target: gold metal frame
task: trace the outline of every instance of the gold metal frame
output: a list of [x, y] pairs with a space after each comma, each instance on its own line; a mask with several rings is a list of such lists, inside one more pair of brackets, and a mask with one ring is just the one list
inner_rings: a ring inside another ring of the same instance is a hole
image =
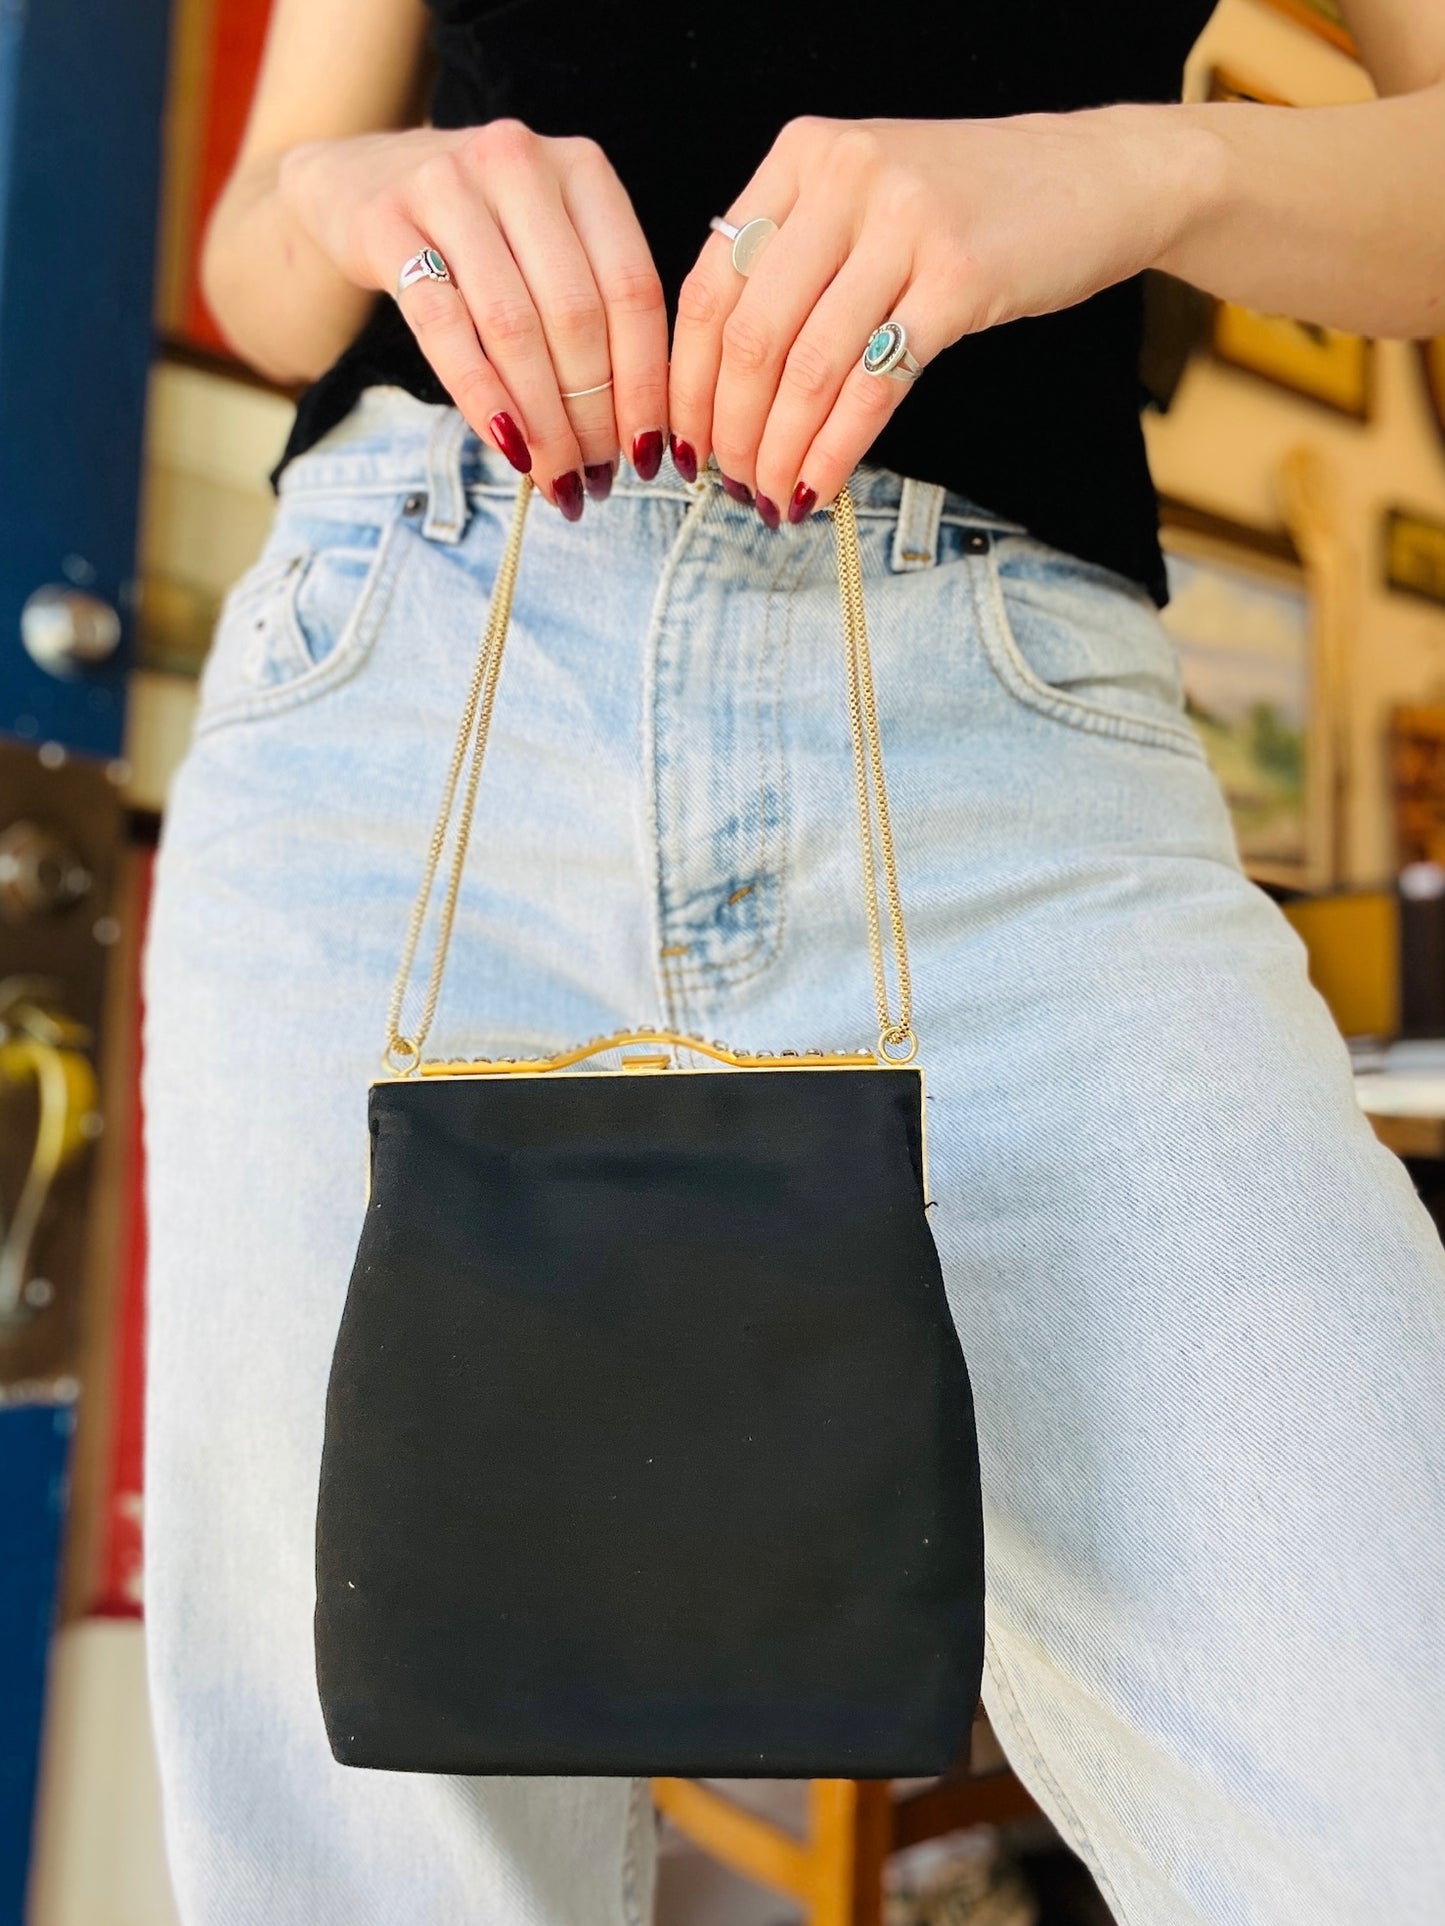
[[[578, 1063], [609, 1050], [648, 1045], [663, 1046], [650, 1054], [624, 1059], [617, 1073], [672, 1067], [671, 1050], [684, 1049], [705, 1055], [720, 1063], [743, 1069], [843, 1068], [864, 1069], [895, 1067], [871, 1051], [784, 1050], [779, 1052], [750, 1052], [664, 1028], [614, 1032], [547, 1057], [423, 1061], [418, 1070], [422, 1077], [473, 1075], [559, 1074]], [[406, 1080], [409, 1073], [378, 1081]]]
[[[561, 1080], [582, 1077], [636, 1077], [665, 1072], [668, 1076], [713, 1075], [713, 1070], [675, 1064], [670, 1052], [683, 1049], [709, 1057], [721, 1065], [746, 1071], [822, 1072], [843, 1070], [890, 1071], [909, 1069], [919, 1078], [922, 1185], [926, 1209], [933, 1201], [929, 1182], [927, 1093], [924, 1069], [911, 1063], [893, 1062], [870, 1051], [787, 1050], [779, 1052], [749, 1052], [665, 1028], [616, 1032], [546, 1057], [528, 1058], [429, 1060], [413, 1072], [383, 1074], [372, 1080], [373, 1086], [422, 1080], [475, 1080], [544, 1075]], [[612, 1068], [579, 1071], [575, 1066], [607, 1051], [649, 1045], [655, 1047]]]

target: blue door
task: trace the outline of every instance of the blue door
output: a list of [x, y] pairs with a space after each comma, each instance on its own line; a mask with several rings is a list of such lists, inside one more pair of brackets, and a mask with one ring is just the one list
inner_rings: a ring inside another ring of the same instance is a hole
[[104, 987], [109, 881], [124, 820], [105, 769], [121, 748], [135, 567], [143, 410], [152, 343], [153, 282], [168, 14], [165, 0], [0, 0], [0, 1007], [0, 1127], [0, 1926], [22, 1926], [48, 1643], [54, 1614], [69, 1444], [75, 1413], [80, 1264], [88, 1189], [84, 1157], [72, 1154], [104, 1109], [85, 1079]]

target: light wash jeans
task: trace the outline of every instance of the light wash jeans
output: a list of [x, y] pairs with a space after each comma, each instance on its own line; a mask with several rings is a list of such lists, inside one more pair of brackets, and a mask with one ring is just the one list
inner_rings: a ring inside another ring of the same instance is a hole
[[[1018, 1772], [1093, 1871], [1121, 1926], [1438, 1926], [1445, 1913], [1445, 1254], [1405, 1172], [1357, 1110], [1346, 1055], [1285, 919], [1239, 869], [1224, 802], [1183, 713], [1174, 650], [1142, 590], [1056, 552], [958, 498], [867, 467], [857, 477], [861, 540], [930, 1108], [932, 1217], [978, 1403], [988, 1546], [987, 1710]], [[386, 1001], [513, 497], [515, 476], [446, 409], [380, 387], [288, 471], [267, 549], [229, 596], [204, 677], [199, 727], [167, 812], [147, 966], [151, 1280], [147, 1616], [171, 1858], [185, 1926], [638, 1926], [650, 1907], [651, 1820], [644, 1788], [612, 1780], [463, 1779], [348, 1771], [330, 1760], [316, 1698], [311, 1639], [313, 1516], [327, 1368], [364, 1204], [366, 1083], [378, 1066]], [[707, 477], [687, 487], [669, 466], [570, 524], [535, 503], [435, 1054], [541, 1053], [628, 1024], [658, 1023], [752, 1048], [873, 1043], [831, 526], [824, 515], [772, 534]]]

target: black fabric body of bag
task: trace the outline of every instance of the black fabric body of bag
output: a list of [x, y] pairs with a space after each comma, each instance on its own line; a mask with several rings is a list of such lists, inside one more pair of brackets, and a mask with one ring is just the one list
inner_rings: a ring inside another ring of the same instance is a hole
[[[371, 1191], [328, 1380], [317, 1521], [315, 1643], [320, 1700], [334, 1756], [347, 1765], [461, 1774], [886, 1778], [945, 1772], [965, 1756], [982, 1673], [984, 1581], [982, 1510], [972, 1395], [927, 1215], [923, 1082], [869, 651], [856, 520], [847, 487], [832, 507], [878, 1050], [745, 1052], [665, 1030], [627, 1031], [536, 1060], [429, 1062], [422, 1052], [436, 1012], [503, 654], [532, 483], [522, 479], [392, 995], [383, 1076], [370, 1089]], [[408, 985], [456, 817], [430, 977], [411, 1033], [402, 1028]], [[897, 1013], [891, 1004], [884, 929], [890, 934]], [[619, 1067], [577, 1068], [621, 1052]]]
[[893, 1777], [946, 1770], [965, 1748], [981, 1679], [983, 1579], [979, 1479], [970, 1388], [924, 1207], [921, 1075], [911, 1069], [576, 1075], [560, 1094], [551, 1079], [462, 1078], [377, 1084], [371, 1093], [372, 1190], [330, 1382], [318, 1536], [317, 1671], [334, 1755], [348, 1764], [465, 1773]]

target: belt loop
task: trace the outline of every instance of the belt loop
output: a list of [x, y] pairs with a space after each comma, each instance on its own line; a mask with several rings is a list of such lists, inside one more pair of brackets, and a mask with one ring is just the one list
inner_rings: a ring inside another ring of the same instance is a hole
[[427, 512], [420, 531], [425, 537], [449, 543], [459, 542], [467, 523], [468, 505], [462, 466], [462, 448], [468, 425], [460, 410], [453, 407], [439, 411], [429, 434], [426, 457]]
[[892, 548], [891, 567], [896, 572], [916, 571], [934, 566], [937, 559], [938, 535], [946, 490], [942, 485], [904, 477]]

